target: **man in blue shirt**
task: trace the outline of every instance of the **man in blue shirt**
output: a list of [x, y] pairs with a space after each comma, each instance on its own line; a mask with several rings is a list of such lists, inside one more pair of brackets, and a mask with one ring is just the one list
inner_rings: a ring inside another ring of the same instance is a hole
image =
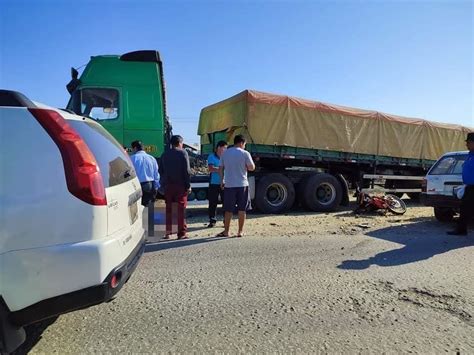
[[469, 154], [463, 165], [462, 176], [465, 187], [465, 191], [462, 200], [461, 199], [460, 214], [456, 229], [447, 233], [450, 235], [467, 235], [468, 224], [470, 219], [474, 216], [474, 132], [472, 132], [467, 134], [466, 144]]
[[209, 205], [208, 209], [209, 215], [209, 222], [208, 227], [214, 227], [217, 221], [216, 214], [219, 196], [223, 202], [223, 191], [221, 187], [221, 181], [219, 173], [220, 158], [225, 151], [227, 147], [227, 143], [221, 140], [217, 144], [214, 153], [210, 154], [208, 158], [208, 166], [210, 173], [210, 181], [208, 191], [208, 197]]
[[143, 144], [139, 141], [135, 141], [131, 143], [132, 149], [134, 153], [131, 157], [136, 173], [141, 185], [143, 195], [142, 196], [142, 205], [147, 206], [149, 202], [153, 201], [155, 199], [157, 191], [160, 185], [159, 182], [159, 178], [158, 165], [156, 159], [152, 156], [146, 153], [143, 149]]

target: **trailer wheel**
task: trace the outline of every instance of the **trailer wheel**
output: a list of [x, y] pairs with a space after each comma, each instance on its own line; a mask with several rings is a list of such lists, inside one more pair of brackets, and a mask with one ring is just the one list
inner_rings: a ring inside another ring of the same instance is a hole
[[331, 211], [335, 210], [342, 200], [342, 188], [337, 178], [328, 174], [313, 174], [306, 182], [304, 188], [304, 196], [303, 196], [306, 207], [313, 211]]
[[450, 208], [434, 207], [434, 214], [436, 219], [441, 222], [450, 222], [453, 220], [454, 216], [454, 210]]
[[196, 198], [198, 201], [202, 201], [207, 199], [207, 190], [203, 189], [198, 189], [200, 190], [197, 190], [196, 194]]
[[196, 195], [194, 191], [192, 191], [189, 195], [188, 193], [187, 200], [188, 201], [192, 201], [196, 199]]
[[282, 174], [276, 173], [272, 173], [260, 179], [257, 185], [255, 200], [256, 207], [263, 213], [275, 213], [273, 214], [281, 213], [289, 209], [293, 206], [295, 199], [295, 189], [291, 181], [287, 177]]

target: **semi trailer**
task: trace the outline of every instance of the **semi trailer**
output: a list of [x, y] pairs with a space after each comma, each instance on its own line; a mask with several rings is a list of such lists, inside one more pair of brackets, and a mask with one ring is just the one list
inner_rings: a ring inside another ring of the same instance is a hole
[[242, 134], [248, 139], [247, 147], [258, 167], [251, 177], [251, 196], [259, 210], [268, 213], [280, 213], [286, 211], [296, 204], [301, 204], [312, 211], [334, 211], [339, 205], [348, 203], [350, 188], [369, 187], [369, 183], [379, 182], [388, 191], [400, 194], [407, 193], [411, 198], [419, 199], [423, 178], [430, 167], [444, 152], [463, 149], [466, 133], [473, 130], [467, 127], [437, 123], [419, 119], [413, 119], [372, 111], [353, 108], [250, 90], [246, 90], [236, 95], [202, 109], [199, 122], [198, 133], [201, 138], [201, 154], [210, 154], [217, 141], [224, 140], [231, 143], [235, 135]]

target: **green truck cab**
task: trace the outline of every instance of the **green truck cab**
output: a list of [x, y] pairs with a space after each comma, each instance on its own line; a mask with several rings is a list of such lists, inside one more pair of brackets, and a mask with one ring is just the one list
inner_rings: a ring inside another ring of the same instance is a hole
[[80, 77], [76, 69], [72, 69], [72, 79], [66, 87], [71, 95], [67, 108], [77, 114], [95, 119], [107, 130], [128, 150], [132, 141], [138, 140], [142, 141], [147, 152], [155, 157], [159, 158], [168, 144], [171, 133], [171, 127], [166, 112], [166, 101], [162, 62], [158, 51], [146, 50], [132, 52], [121, 55], [107, 55], [93, 56], [87, 64]]

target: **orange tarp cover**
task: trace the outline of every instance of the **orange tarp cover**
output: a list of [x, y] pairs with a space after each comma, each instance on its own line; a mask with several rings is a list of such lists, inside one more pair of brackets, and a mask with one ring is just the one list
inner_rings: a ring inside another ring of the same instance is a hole
[[246, 90], [232, 97], [205, 108], [201, 110], [198, 132], [204, 145], [209, 142], [208, 134], [224, 131], [229, 132], [229, 139], [234, 134], [243, 133], [250, 143], [257, 144], [287, 146], [396, 157], [435, 160], [447, 151], [465, 150], [465, 135], [474, 129], [457, 125], [442, 124], [419, 119], [413, 119], [372, 111], [346, 107], [291, 97], [271, 94], [256, 91]]

